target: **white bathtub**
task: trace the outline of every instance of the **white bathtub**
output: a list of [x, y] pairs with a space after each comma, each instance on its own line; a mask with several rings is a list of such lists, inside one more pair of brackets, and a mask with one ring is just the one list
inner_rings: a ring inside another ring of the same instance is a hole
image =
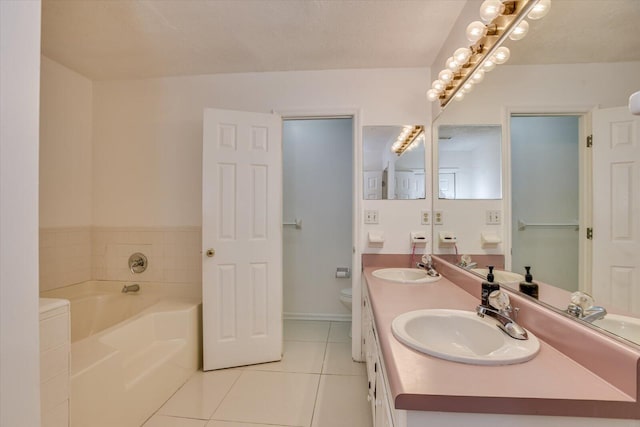
[[181, 284], [170, 285], [141, 283], [139, 293], [121, 293], [124, 282], [87, 282], [42, 293], [41, 297], [69, 299], [71, 309], [71, 343], [70, 414], [72, 427], [101, 426], [138, 427], [177, 390], [200, 365], [201, 345], [201, 300], [198, 287]]

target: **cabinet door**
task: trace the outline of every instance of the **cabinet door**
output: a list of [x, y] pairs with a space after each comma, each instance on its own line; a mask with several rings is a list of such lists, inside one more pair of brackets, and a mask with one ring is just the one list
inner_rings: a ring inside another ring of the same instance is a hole
[[376, 374], [376, 382], [374, 412], [374, 427], [393, 427], [388, 399], [388, 395], [383, 377], [382, 370], [379, 365]]

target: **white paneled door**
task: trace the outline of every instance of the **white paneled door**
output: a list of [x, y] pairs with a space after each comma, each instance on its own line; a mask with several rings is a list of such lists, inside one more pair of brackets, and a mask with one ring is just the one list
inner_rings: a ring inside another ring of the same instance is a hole
[[604, 305], [608, 304], [640, 314], [640, 117], [631, 115], [626, 107], [597, 110], [593, 113], [593, 260], [593, 293], [597, 303]]
[[203, 220], [202, 233], [203, 255], [203, 370], [210, 370], [280, 360], [282, 351], [282, 189], [281, 118], [276, 115], [212, 109], [205, 109], [204, 114], [203, 147]]

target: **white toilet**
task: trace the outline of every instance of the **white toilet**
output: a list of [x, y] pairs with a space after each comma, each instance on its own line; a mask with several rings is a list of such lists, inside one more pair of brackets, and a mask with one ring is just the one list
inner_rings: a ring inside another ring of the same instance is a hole
[[351, 312], [352, 308], [352, 289], [350, 286], [349, 288], [345, 288], [341, 290], [340, 296], [340, 300]]

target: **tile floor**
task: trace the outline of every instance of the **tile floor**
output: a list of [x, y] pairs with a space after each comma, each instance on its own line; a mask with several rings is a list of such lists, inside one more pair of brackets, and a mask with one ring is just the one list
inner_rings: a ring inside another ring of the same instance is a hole
[[366, 369], [364, 364], [353, 362], [351, 356], [351, 340], [348, 336], [350, 323], [342, 322], [286, 320], [284, 324], [284, 355], [282, 361], [277, 362], [209, 372], [197, 372], [145, 423], [144, 427], [357, 427], [372, 427], [370, 407], [366, 399], [367, 393]]

